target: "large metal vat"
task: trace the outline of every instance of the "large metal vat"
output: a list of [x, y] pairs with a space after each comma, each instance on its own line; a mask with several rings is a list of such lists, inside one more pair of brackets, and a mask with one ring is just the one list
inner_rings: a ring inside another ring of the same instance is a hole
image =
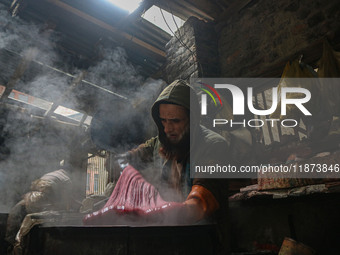
[[110, 254], [124, 255], [131, 254], [146, 255], [155, 254], [159, 255], [190, 254], [203, 254], [207, 255], [212, 254], [216, 254], [217, 239], [214, 225], [192, 225], [190, 226], [139, 226], [137, 227], [127, 226], [36, 226], [30, 231], [27, 254], [61, 255], [70, 254], [76, 255], [97, 254], [103, 255]]

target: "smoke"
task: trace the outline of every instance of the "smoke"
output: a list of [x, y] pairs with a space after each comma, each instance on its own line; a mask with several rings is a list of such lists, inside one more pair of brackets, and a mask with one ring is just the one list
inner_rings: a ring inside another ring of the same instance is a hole
[[131, 90], [131, 88], [136, 88], [142, 85], [144, 78], [138, 74], [138, 70], [131, 64], [128, 61], [127, 55], [124, 49], [119, 47], [113, 49], [109, 48], [101, 48], [100, 53], [103, 59], [95, 65], [88, 68], [86, 78], [87, 79], [105, 88], [112, 90], [123, 90], [122, 92], [126, 94], [126, 90]]
[[[13, 105], [22, 106], [11, 99], [4, 100], [12, 105], [7, 107], [2, 106], [0, 128], [1, 133], [0, 146], [0, 190], [2, 194], [0, 204], [0, 211], [8, 211], [14, 204], [20, 200], [23, 194], [29, 190], [32, 181], [45, 173], [59, 168], [59, 161], [67, 156], [69, 152], [68, 143], [63, 139], [62, 132], [56, 129], [53, 121], [39, 119], [30, 115], [32, 113], [41, 115], [44, 111], [25, 105], [26, 111], [23, 111]], [[3, 4], [0, 4], [0, 61], [1, 67], [0, 84], [5, 85], [11, 80], [16, 79], [15, 88], [30, 95], [46, 99], [59, 98], [67, 85], [69, 78], [53, 72], [46, 72], [46, 66], [52, 66], [60, 60], [54, 49], [55, 35], [46, 27], [28, 23], [17, 17], [11, 17]], [[13, 76], [26, 57], [32, 60], [22, 75]], [[19, 100], [29, 102], [34, 99], [24, 94], [13, 95]]]
[[[16, 83], [15, 88], [30, 95], [52, 102], [67, 98], [67, 107], [74, 109], [86, 109], [87, 103], [94, 107], [94, 111], [89, 112], [93, 118], [92, 124], [96, 123], [96, 117], [100, 116], [99, 132], [101, 136], [97, 149], [109, 149], [115, 152], [124, 152], [133, 148], [150, 138], [158, 134], [156, 126], [151, 117], [151, 106], [165, 86], [163, 80], [146, 79], [139, 74], [139, 68], [129, 63], [127, 54], [123, 48], [103, 47], [99, 49], [102, 59], [97, 62], [93, 62], [87, 70], [80, 70], [68, 63], [63, 63], [63, 58], [57, 54], [56, 47], [58, 36], [47, 27], [29, 24], [17, 17], [11, 17], [0, 4], [0, 50], [5, 54], [0, 54], [0, 64], [5, 67], [0, 72], [0, 83], [6, 85], [23, 57], [31, 54], [32, 60], [24, 73]], [[31, 182], [46, 173], [60, 168], [59, 163], [62, 159], [69, 163], [81, 151], [83, 142], [89, 135], [88, 131], [81, 127], [71, 125], [59, 124], [54, 119], [31, 116], [31, 114], [42, 116], [47, 109], [41, 110], [25, 105], [29, 112], [23, 112], [6, 109], [1, 110], [0, 127], [1, 134], [0, 145], [0, 191], [2, 195], [0, 201], [0, 211], [6, 212], [21, 199], [24, 194], [30, 190]], [[162, 188], [160, 181], [160, 171], [153, 164], [145, 167], [144, 176], [157, 188]], [[80, 177], [72, 179], [74, 187], [85, 187], [86, 179]], [[72, 91], [69, 86], [81, 75], [82, 79]], [[86, 161], [86, 150], [82, 155]], [[103, 125], [106, 130], [102, 131]]]
[[[97, 111], [107, 110], [113, 115], [105, 118], [113, 120], [119, 128], [123, 122], [134, 123], [129, 134], [137, 139], [127, 143], [123, 140], [119, 142], [112, 141], [112, 147], [116, 151], [122, 151], [130, 149], [135, 146], [141, 141], [157, 134], [150, 112], [151, 105], [158, 95], [164, 83], [160, 80], [146, 79], [139, 75], [139, 69], [130, 64], [124, 48], [117, 48], [103, 47], [99, 49], [102, 60], [95, 62], [84, 72], [68, 62], [64, 62], [65, 58], [59, 55], [56, 45], [60, 39], [57, 33], [50, 29], [48, 25], [40, 25], [29, 23], [17, 17], [11, 17], [4, 5], [0, 3], [0, 85], [6, 85], [24, 58], [30, 55], [31, 61], [26, 69], [16, 82], [14, 88], [29, 95], [51, 102], [67, 99], [64, 106], [74, 109], [87, 109], [87, 104], [92, 105], [95, 110], [89, 113], [94, 116]], [[46, 101], [41, 109], [8, 99], [8, 104], [26, 107], [25, 111], [8, 108], [1, 108], [0, 115], [0, 190], [2, 195], [0, 201], [0, 210], [6, 213], [30, 188], [31, 182], [46, 173], [60, 168], [59, 164], [60, 160], [70, 161], [75, 153], [82, 149], [83, 141], [89, 137], [88, 129], [71, 125], [60, 124], [52, 118], [42, 118], [46, 110]], [[84, 74], [83, 80], [77, 84], [74, 90], [70, 90], [70, 86], [80, 74]], [[28, 101], [32, 99], [20, 93], [19, 100]], [[76, 186], [86, 186], [83, 178]], [[115, 127], [109, 131], [115, 133]]]
[[127, 55], [123, 48], [118, 47], [113, 49], [106, 48], [101, 49], [103, 57], [102, 61], [91, 67], [87, 70], [86, 79], [121, 96], [121, 97], [98, 93], [94, 95], [97, 112], [94, 113], [94, 118], [92, 121], [92, 134], [96, 144], [100, 147], [118, 153], [122, 153], [129, 150], [153, 136], [157, 135], [157, 131], [151, 117], [151, 106], [164, 86], [164, 81], [160, 80], [155, 80], [150, 78], [146, 79], [138, 74], [138, 69], [128, 62]]
[[5, 6], [2, 4], [0, 4], [0, 49], [5, 49], [12, 51], [24, 56], [26, 51], [31, 48], [38, 48], [39, 50], [35, 59], [49, 65], [58, 61], [58, 57], [54, 50], [57, 39], [57, 35], [49, 29], [48, 25], [43, 26], [39, 26], [34, 24], [28, 23], [24, 21], [18, 17], [11, 17]]

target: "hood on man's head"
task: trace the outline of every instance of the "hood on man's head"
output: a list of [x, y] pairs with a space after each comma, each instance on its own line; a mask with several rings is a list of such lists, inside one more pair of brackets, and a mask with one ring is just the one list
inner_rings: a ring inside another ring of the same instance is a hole
[[196, 94], [194, 90], [186, 81], [182, 80], [176, 80], [173, 82], [164, 89], [156, 100], [152, 107], [151, 112], [152, 110], [152, 116], [158, 128], [160, 136], [164, 134], [163, 127], [160, 120], [159, 115], [159, 105], [163, 103], [176, 104], [182, 106], [188, 110], [189, 110], [190, 114], [191, 122], [194, 118], [199, 125], [199, 105], [198, 100]]

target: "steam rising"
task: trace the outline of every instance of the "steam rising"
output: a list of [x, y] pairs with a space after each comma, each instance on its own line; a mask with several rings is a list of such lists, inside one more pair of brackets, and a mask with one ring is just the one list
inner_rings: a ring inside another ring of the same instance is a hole
[[123, 89], [123, 93], [127, 94], [126, 93], [126, 89], [133, 87], [140, 87], [143, 83], [143, 78], [138, 74], [138, 70], [127, 61], [127, 56], [125, 50], [122, 48], [118, 47], [114, 49], [106, 48], [101, 48], [100, 53], [103, 59], [98, 63], [94, 66], [88, 67], [88, 73], [85, 78], [99, 85], [108, 89], [116, 90], [118, 88]]
[[[2, 105], [1, 110], [1, 123], [0, 125], [1, 135], [0, 188], [1, 195], [0, 208], [1, 211], [6, 211], [28, 190], [31, 181], [46, 172], [57, 169], [60, 156], [64, 156], [61, 148], [56, 146], [60, 143], [58, 136], [54, 130], [42, 130], [43, 126], [38, 127], [37, 123], [33, 123], [29, 115], [13, 110], [5, 109]], [[7, 53], [15, 52], [23, 56], [34, 47], [40, 47], [36, 55], [36, 59], [49, 64], [55, 61], [56, 55], [51, 51], [53, 44], [48, 40], [47, 35], [38, 27], [24, 22], [18, 18], [11, 17], [3, 5], [0, 5], [0, 31], [1, 69], [0, 81], [1, 85], [6, 85], [19, 62], [15, 64], [6, 59]], [[19, 80], [17, 84], [21, 85], [25, 80]], [[37, 130], [32, 134], [33, 129]], [[41, 85], [46, 84], [40, 82]], [[40, 88], [32, 88], [38, 90]]]
[[[26, 112], [1, 107], [0, 112], [0, 191], [1, 195], [0, 204], [0, 212], [8, 212], [11, 207], [21, 199], [22, 195], [28, 191], [32, 181], [46, 173], [60, 168], [59, 164], [61, 160], [69, 161], [82, 147], [89, 135], [86, 128], [73, 125], [56, 124], [53, 119], [30, 116], [32, 115], [43, 116], [44, 111], [26, 106]], [[99, 110], [108, 109], [112, 112], [118, 110], [112, 107], [121, 99], [92, 86], [85, 82], [81, 82], [73, 92], [69, 90], [70, 83], [83, 71], [63, 62], [56, 52], [55, 47], [58, 38], [56, 34], [47, 27], [29, 24], [17, 17], [11, 17], [7, 11], [5, 6], [0, 3], [0, 61], [1, 65], [0, 78], [0, 85], [6, 85], [10, 79], [21, 60], [28, 52], [36, 51], [35, 57], [22, 77], [16, 82], [14, 89], [21, 88], [28, 94], [52, 102], [67, 98], [67, 106], [76, 110], [86, 105], [85, 97]], [[142, 138], [148, 138], [156, 134], [150, 115], [150, 106], [160, 92], [163, 82], [150, 79], [145, 80], [138, 74], [138, 70], [128, 62], [124, 48], [101, 48], [102, 61], [93, 64], [87, 71], [84, 79], [101, 87], [122, 95], [130, 100], [122, 101], [130, 106], [138, 112], [132, 116], [138, 116], [149, 132]], [[57, 71], [50, 68], [51, 66], [63, 71]], [[8, 103], [12, 104], [14, 100], [8, 99]], [[86, 186], [84, 182], [76, 185]], [[120, 123], [120, 119], [116, 118], [115, 122]], [[130, 113], [125, 111], [125, 118]], [[135, 131], [140, 134], [140, 130]]]

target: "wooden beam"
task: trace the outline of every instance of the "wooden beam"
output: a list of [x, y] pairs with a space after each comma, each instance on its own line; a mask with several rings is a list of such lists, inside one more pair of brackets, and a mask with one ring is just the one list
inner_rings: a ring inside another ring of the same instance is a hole
[[215, 19], [209, 15], [201, 10], [200, 10], [194, 6], [190, 3], [184, 1], [178, 2], [168, 1], [170, 2], [164, 1], [160, 1], [156, 3], [155, 4], [155, 5], [184, 20], [185, 20], [190, 16], [194, 16], [200, 19], [204, 18], [206, 21], [213, 20]]
[[162, 58], [165, 58], [166, 54], [164, 51], [157, 48], [139, 39], [108, 24], [71, 6], [58, 0], [46, 0], [49, 2], [69, 12], [102, 28], [112, 33], [117, 36], [118, 36], [126, 42], [131, 42], [145, 49]]
[[205, 11], [202, 11], [207, 9], [204, 9], [195, 7], [198, 6], [199, 2], [206, 6], [208, 6], [212, 8], [211, 5], [212, 4], [208, 1], [204, 1], [200, 0], [201, 1], [181, 1], [178, 3], [187, 8], [191, 10], [201, 16], [208, 20], [212, 21], [216, 19], [210, 15]]

